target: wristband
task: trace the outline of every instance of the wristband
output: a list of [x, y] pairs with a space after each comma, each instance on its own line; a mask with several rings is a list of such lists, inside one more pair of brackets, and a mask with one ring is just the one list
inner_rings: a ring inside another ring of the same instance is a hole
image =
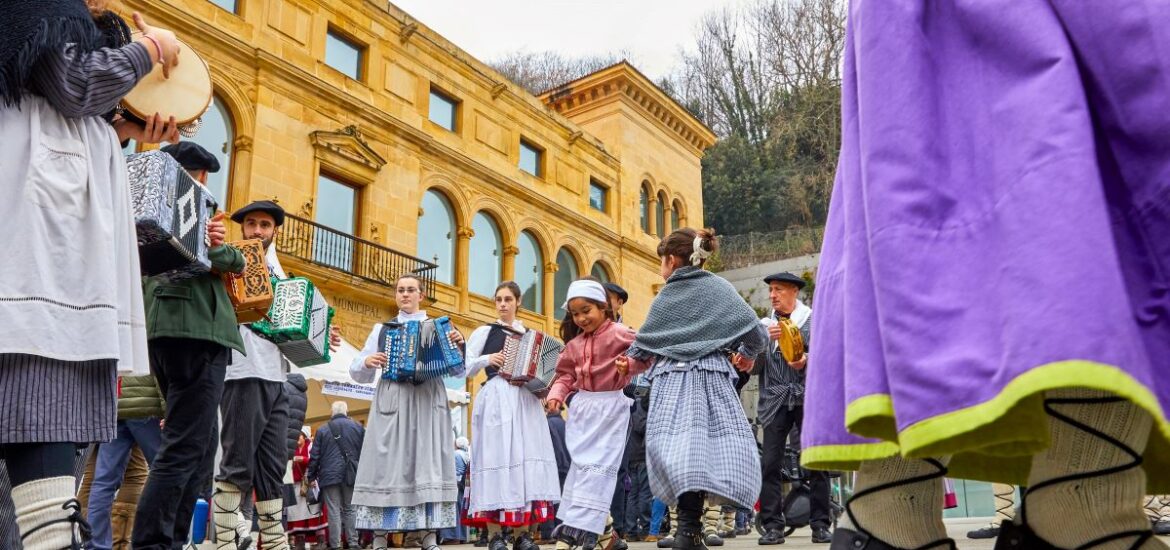
[[147, 39], [154, 44], [158, 55], [159, 63], [165, 63], [163, 52], [161, 45], [155, 38], [149, 35], [144, 34], [143, 38]]

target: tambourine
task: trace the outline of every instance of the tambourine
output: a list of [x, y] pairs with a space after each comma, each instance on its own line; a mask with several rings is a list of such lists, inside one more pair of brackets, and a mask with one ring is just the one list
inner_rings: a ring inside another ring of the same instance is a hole
[[777, 344], [782, 357], [790, 364], [800, 360], [805, 356], [805, 347], [802, 335], [799, 328], [790, 319], [784, 318], [780, 318], [778, 324], [782, 328]]
[[[207, 110], [212, 100], [213, 86], [207, 63], [186, 43], [180, 41], [179, 63], [171, 68], [169, 78], [164, 77], [161, 64], [156, 64], [151, 72], [140, 80], [136, 86], [122, 99], [123, 117], [141, 123], [158, 112], [165, 120], [173, 115], [178, 126], [183, 127], [198, 121]], [[135, 39], [142, 34], [134, 33]]]

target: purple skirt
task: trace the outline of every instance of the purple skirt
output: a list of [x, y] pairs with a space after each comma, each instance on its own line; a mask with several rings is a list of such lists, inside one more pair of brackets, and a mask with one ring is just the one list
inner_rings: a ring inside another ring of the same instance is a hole
[[898, 455], [913, 457], [952, 455], [951, 476], [1014, 483], [1025, 482], [1032, 454], [1046, 446], [1047, 422], [1041, 405], [1045, 390], [1073, 387], [1102, 388], [1134, 401], [1156, 418], [1145, 461], [1152, 491], [1170, 491], [1170, 238], [1170, 24], [1170, 3], [1157, 0], [852, 0], [845, 51], [842, 146], [818, 276], [803, 429], [804, 461], [817, 469], [856, 469], [860, 462]]

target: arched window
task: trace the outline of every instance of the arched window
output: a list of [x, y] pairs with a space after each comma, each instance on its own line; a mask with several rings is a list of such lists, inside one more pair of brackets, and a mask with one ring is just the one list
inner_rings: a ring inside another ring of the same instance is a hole
[[217, 201], [221, 210], [230, 211], [228, 203], [231, 168], [231, 154], [234, 137], [234, 130], [230, 115], [224, 104], [218, 96], [213, 96], [212, 103], [208, 110], [202, 117], [202, 123], [196, 136], [188, 140], [200, 145], [218, 159], [221, 168], [215, 173], [209, 173], [206, 185]]
[[603, 283], [610, 282], [611, 278], [607, 269], [601, 262], [596, 262], [591, 269], [591, 276], [599, 280]]
[[672, 203], [671, 214], [671, 227], [672, 231], [680, 229], [680, 221], [682, 206], [680, 201], [676, 200]]
[[539, 313], [543, 313], [543, 259], [541, 251], [536, 239], [527, 230], [520, 234], [517, 244], [519, 251], [515, 260], [515, 281], [520, 286], [522, 294], [521, 306], [525, 309]]
[[554, 314], [557, 319], [563, 319], [565, 314], [564, 303], [570, 284], [578, 278], [578, 271], [576, 258], [567, 248], [561, 248], [557, 255], [557, 261], [558, 269], [555, 275], [554, 296], [554, 303], [555, 309]]
[[456, 219], [449, 201], [440, 193], [432, 189], [425, 192], [421, 203], [422, 213], [419, 219], [417, 243], [418, 256], [422, 259], [438, 264], [435, 276], [436, 280], [448, 284], [453, 284], [455, 269], [454, 247], [456, 232]]
[[665, 210], [667, 202], [666, 196], [664, 192], [660, 192], [655, 206], [656, 224], [656, 228], [657, 234], [660, 238], [666, 236], [666, 225]]
[[479, 212], [474, 217], [472, 227], [474, 234], [470, 240], [469, 277], [469, 291], [482, 296], [491, 297], [500, 281], [502, 269], [502, 241], [501, 234], [495, 221], [491, 216], [483, 212]]
[[644, 181], [641, 188], [640, 195], [640, 218], [642, 230], [648, 234], [651, 232], [650, 225], [650, 220], [649, 199], [650, 195], [648, 182]]

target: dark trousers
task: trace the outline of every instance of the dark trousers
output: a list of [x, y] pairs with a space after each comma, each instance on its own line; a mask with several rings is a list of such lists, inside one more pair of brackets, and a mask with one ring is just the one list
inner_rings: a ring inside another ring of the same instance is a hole
[[[790, 433], [793, 429], [799, 430], [803, 419], [803, 407], [798, 406], [791, 409], [782, 408], [771, 422], [764, 426], [762, 471], [763, 479], [760, 498], [760, 511], [762, 524], [767, 529], [785, 530], [785, 521], [783, 510], [784, 498], [782, 468], [784, 460], [786, 444]], [[810, 470], [806, 472], [810, 483], [810, 523], [812, 527], [828, 528], [831, 524], [829, 479], [827, 472]]]
[[630, 535], [646, 535], [650, 526], [652, 495], [649, 484], [647, 467], [645, 463], [632, 463], [626, 468], [631, 481], [631, 489], [627, 494], [625, 527]]
[[230, 483], [249, 496], [255, 490], [256, 500], [261, 502], [281, 498], [283, 494], [283, 478], [288, 460], [287, 436], [289, 423], [288, 416], [288, 399], [283, 383], [256, 379], [244, 379], [225, 382], [221, 406], [223, 427], [221, 434], [223, 451], [217, 480]]
[[173, 338], [159, 338], [150, 341], [151, 369], [166, 400], [166, 413], [161, 445], [140, 498], [132, 538], [135, 550], [173, 550], [185, 544], [197, 497], [205, 495], [216, 451], [215, 436], [218, 407], [223, 392], [226, 367], [230, 358], [230, 349], [209, 341]]
[[610, 514], [613, 520], [613, 529], [619, 538], [624, 538], [629, 528], [626, 524], [626, 503], [627, 497], [626, 480], [628, 473], [626, 467], [622, 466], [619, 471], [614, 494], [611, 500], [611, 510]]

